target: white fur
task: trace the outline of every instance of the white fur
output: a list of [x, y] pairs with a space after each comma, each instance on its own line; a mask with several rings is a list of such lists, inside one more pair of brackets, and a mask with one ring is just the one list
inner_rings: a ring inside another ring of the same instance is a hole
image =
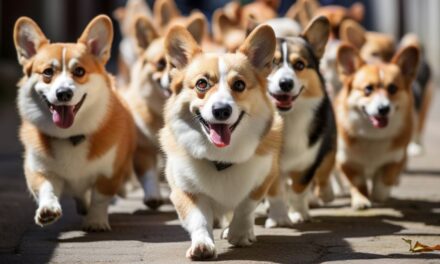
[[145, 172], [144, 176], [140, 178], [141, 182], [144, 192], [145, 196], [144, 197], [144, 201], [147, 201], [153, 199], [161, 199], [160, 188], [159, 184], [158, 173], [156, 169], [152, 169]]
[[379, 114], [379, 108], [382, 107], [390, 107], [390, 111], [388, 115], [392, 116], [394, 112], [394, 106], [391, 102], [388, 97], [383, 94], [375, 94], [372, 99], [369, 103], [365, 105], [365, 109], [368, 115], [373, 116], [378, 116]]
[[296, 37], [300, 35], [301, 33], [301, 25], [294, 20], [289, 18], [274, 18], [263, 23], [271, 26], [275, 33], [276, 37], [280, 38], [291, 37]]

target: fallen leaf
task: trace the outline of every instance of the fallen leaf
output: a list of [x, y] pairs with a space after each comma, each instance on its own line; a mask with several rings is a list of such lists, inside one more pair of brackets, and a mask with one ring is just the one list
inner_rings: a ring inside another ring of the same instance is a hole
[[412, 240], [408, 239], [402, 238], [402, 240], [409, 244], [410, 249], [408, 250], [414, 253], [421, 252], [429, 252], [433, 251], [438, 250], [440, 251], [440, 244], [438, 244], [434, 246], [430, 246], [423, 244], [418, 241], [415, 242], [414, 246], [412, 246]]

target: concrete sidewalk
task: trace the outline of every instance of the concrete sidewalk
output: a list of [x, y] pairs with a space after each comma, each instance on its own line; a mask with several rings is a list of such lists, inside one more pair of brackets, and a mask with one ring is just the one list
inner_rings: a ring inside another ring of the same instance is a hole
[[[440, 263], [440, 253], [409, 253], [407, 244], [401, 238], [407, 238], [427, 244], [440, 244], [440, 132], [440, 97], [436, 96], [427, 129], [426, 138], [427, 151], [425, 156], [411, 160], [408, 171], [402, 176], [400, 186], [393, 190], [393, 199], [385, 204], [363, 212], [356, 212], [349, 209], [349, 198], [340, 198], [328, 206], [312, 210], [313, 220], [309, 223], [298, 225], [293, 229], [282, 228], [269, 230], [263, 228], [264, 217], [261, 207], [256, 222], [255, 232], [259, 241], [249, 248], [231, 248], [226, 241], [219, 239], [220, 230], [215, 230], [215, 235], [218, 254], [217, 262], [244, 263], [304, 263], [339, 262], [362, 263], [372, 260], [376, 263]], [[185, 252], [189, 245], [189, 237], [182, 228], [171, 205], [166, 205], [158, 212], [148, 211], [141, 201], [141, 191], [134, 192], [126, 199], [117, 199], [110, 209], [110, 220], [113, 232], [88, 234], [80, 231], [81, 219], [75, 212], [72, 199], [63, 199], [63, 218], [56, 224], [43, 229], [33, 224], [33, 215], [35, 207], [26, 190], [22, 174], [19, 150], [15, 140], [17, 134], [11, 128], [18, 124], [11, 109], [0, 111], [0, 127], [3, 136], [0, 143], [0, 253], [0, 263], [186, 263]]]

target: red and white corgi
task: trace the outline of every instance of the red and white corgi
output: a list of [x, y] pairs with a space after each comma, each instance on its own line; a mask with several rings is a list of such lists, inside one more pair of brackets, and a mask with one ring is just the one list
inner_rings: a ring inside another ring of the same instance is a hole
[[[273, 70], [269, 77], [268, 91], [272, 99], [284, 121], [282, 150], [280, 159], [281, 173], [280, 181], [269, 192], [269, 201], [270, 207], [266, 227], [284, 226], [305, 221], [310, 218], [308, 195], [312, 181], [317, 183], [318, 195], [325, 202], [331, 201], [334, 197], [329, 181], [329, 177], [334, 165], [336, 150], [336, 129], [335, 120], [331, 103], [327, 95], [324, 82], [319, 70], [319, 61], [323, 54], [330, 32], [329, 21], [324, 17], [319, 17], [312, 21], [300, 36], [288, 38], [278, 38], [276, 51], [273, 64]], [[288, 206], [286, 206], [285, 195], [288, 199]], [[286, 209], [290, 209], [289, 215]]]
[[107, 16], [101, 15], [92, 20], [76, 43], [50, 43], [35, 22], [29, 18], [23, 17], [16, 21], [14, 32], [14, 39], [19, 62], [23, 67], [24, 76], [19, 84], [18, 99], [18, 107], [22, 122], [20, 130], [20, 137], [25, 149], [24, 171], [29, 189], [38, 203], [38, 208], [35, 215], [35, 222], [42, 226], [55, 222], [63, 214], [59, 199], [64, 192], [76, 198], [79, 212], [86, 215], [84, 219], [84, 229], [93, 231], [110, 230], [107, 208], [112, 198], [119, 190], [122, 184], [133, 172], [133, 154], [136, 138], [134, 123], [129, 112], [117, 95], [113, 86], [113, 78], [106, 73], [105, 64], [109, 58], [113, 34], [112, 22]]
[[229, 227], [222, 234], [234, 246], [248, 246], [256, 240], [253, 230], [254, 221], [253, 212], [271, 184], [278, 176], [278, 157], [281, 139], [282, 120], [275, 115], [275, 111], [266, 93], [267, 77], [270, 72], [276, 42], [273, 30], [268, 26], [260, 26], [251, 33], [236, 53], [221, 54], [203, 53], [188, 31], [181, 27], [172, 28], [165, 40], [165, 47], [169, 63], [173, 66], [172, 73], [172, 95], [166, 104], [165, 113], [165, 127], [161, 132], [160, 141], [166, 156], [166, 176], [171, 188], [171, 199], [177, 211], [183, 226], [191, 235], [191, 245], [187, 252], [187, 257], [193, 259], [203, 259], [216, 257], [213, 233], [213, 225], [214, 219], [234, 210], [234, 215]]
[[419, 59], [419, 51], [416, 47], [410, 46], [403, 49], [395, 54], [390, 63], [380, 62], [367, 64], [362, 60], [358, 51], [354, 47], [344, 44], [339, 49], [337, 58], [341, 79], [344, 85], [336, 100], [336, 107], [338, 134], [337, 166], [351, 183], [351, 204], [354, 209], [363, 209], [371, 207], [371, 203], [367, 183], [370, 178], [373, 182], [371, 196], [374, 201], [384, 202], [389, 196], [391, 187], [398, 183], [399, 175], [404, 167], [406, 159], [406, 149], [411, 138], [413, 122], [412, 114], [413, 108], [413, 97], [411, 91], [411, 85], [416, 75]]
[[[160, 166], [162, 158], [159, 145], [158, 132], [163, 126], [163, 109], [167, 98], [171, 95], [169, 71], [165, 56], [164, 41], [149, 18], [145, 16], [140, 16], [135, 19], [134, 28], [136, 39], [137, 60], [131, 70], [131, 81], [128, 89], [122, 91], [124, 98], [130, 103], [129, 106], [138, 130], [138, 142], [135, 154], [135, 170], [144, 191], [144, 202], [150, 209], [157, 209], [163, 202], [160, 192], [159, 183], [159, 175], [163, 172]], [[191, 33], [194, 38], [201, 42], [203, 38], [206, 26], [206, 22], [203, 17], [194, 14], [177, 23], [182, 23]]]

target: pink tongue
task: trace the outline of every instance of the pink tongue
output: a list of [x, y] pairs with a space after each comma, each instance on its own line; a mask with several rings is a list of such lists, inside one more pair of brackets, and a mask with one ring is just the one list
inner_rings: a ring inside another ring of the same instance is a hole
[[224, 124], [210, 124], [209, 126], [210, 134], [210, 138], [213, 143], [218, 147], [224, 147], [230, 144], [231, 132], [228, 125]]
[[377, 128], [383, 128], [387, 126], [388, 122], [388, 118], [386, 117], [380, 117], [370, 116], [370, 120], [374, 127]]
[[52, 117], [54, 124], [61, 128], [65, 128], [64, 129], [68, 128], [73, 124], [75, 115], [74, 114], [74, 106], [52, 106]]

